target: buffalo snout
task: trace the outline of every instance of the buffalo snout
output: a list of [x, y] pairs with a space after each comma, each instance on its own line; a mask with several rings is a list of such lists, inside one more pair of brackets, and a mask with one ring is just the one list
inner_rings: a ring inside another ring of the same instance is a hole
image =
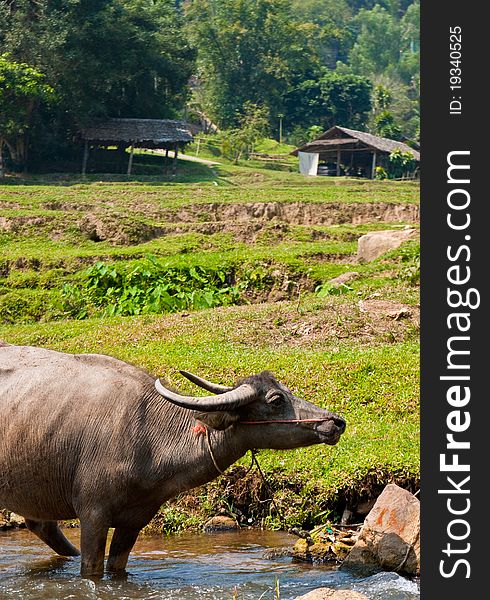
[[339, 440], [346, 428], [346, 421], [340, 416], [334, 413], [330, 413], [329, 418], [323, 421], [316, 426], [315, 430], [320, 442], [331, 445], [335, 445]]
[[332, 414], [332, 420], [337, 427], [340, 431], [341, 435], [345, 431], [346, 427], [346, 422], [344, 418], [339, 415], [336, 414]]

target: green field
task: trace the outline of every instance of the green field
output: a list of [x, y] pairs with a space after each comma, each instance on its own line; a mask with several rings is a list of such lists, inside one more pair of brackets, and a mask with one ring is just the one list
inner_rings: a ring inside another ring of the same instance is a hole
[[[58, 175], [7, 180], [0, 188], [0, 338], [12, 343], [38, 345], [70, 352], [102, 352], [138, 364], [191, 393], [177, 369], [186, 369], [228, 384], [238, 377], [268, 369], [299, 395], [344, 415], [349, 427], [337, 447], [317, 447], [285, 452], [261, 452], [259, 458], [289, 524], [310, 526], [330, 515], [338, 519], [342, 510], [376, 494], [387, 481], [396, 481], [415, 490], [419, 476], [419, 391], [418, 244], [412, 241], [368, 264], [356, 262], [357, 238], [369, 231], [418, 226], [418, 183], [304, 177], [294, 173], [222, 165], [212, 167], [181, 163], [176, 179], [136, 173], [135, 177], [92, 175], [83, 180], [74, 176]], [[243, 476], [247, 457], [225, 477], [179, 499], [164, 509], [154, 525], [169, 532], [197, 524], [220, 509], [239, 515], [243, 522], [278, 527], [281, 523], [256, 472]], [[167, 304], [154, 300], [171, 272], [175, 282]], [[354, 270], [359, 276], [338, 289], [328, 285], [329, 279]], [[86, 270], [98, 263], [96, 275]]]

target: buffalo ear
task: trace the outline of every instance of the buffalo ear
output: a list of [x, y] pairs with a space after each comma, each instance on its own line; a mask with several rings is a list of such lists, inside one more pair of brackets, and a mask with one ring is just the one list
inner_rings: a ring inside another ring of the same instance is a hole
[[194, 412], [195, 418], [210, 428], [217, 430], [224, 430], [234, 424], [239, 420], [239, 416], [234, 413], [223, 411], [216, 411], [214, 412]]

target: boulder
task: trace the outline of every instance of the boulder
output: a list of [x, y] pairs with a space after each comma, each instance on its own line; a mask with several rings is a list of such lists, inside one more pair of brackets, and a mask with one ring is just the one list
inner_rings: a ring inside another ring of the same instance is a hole
[[359, 310], [364, 313], [368, 313], [375, 316], [387, 317], [397, 321], [406, 318], [414, 317], [418, 321], [419, 308], [414, 306], [410, 306], [388, 300], [374, 299], [369, 298], [365, 300], [361, 300], [358, 302]]
[[420, 503], [414, 495], [394, 484], [389, 484], [385, 488], [368, 515], [359, 534], [359, 538], [349, 554], [343, 562], [341, 568], [356, 571], [360, 574], [367, 575], [381, 570], [398, 572], [410, 575], [418, 575], [420, 571]]
[[396, 248], [406, 241], [417, 238], [419, 234], [417, 230], [412, 228], [400, 230], [388, 230], [372, 232], [365, 234], [358, 239], [358, 245], [357, 258], [358, 262], [370, 262], [388, 251]]
[[17, 527], [21, 527], [21, 528], [25, 527], [25, 521], [23, 517], [12, 512], [7, 510], [0, 510], [0, 530], [4, 530]]
[[295, 600], [368, 600], [366, 595], [350, 590], [335, 590], [331, 588], [319, 588], [304, 595], [296, 597]]
[[236, 521], [230, 517], [224, 516], [219, 515], [211, 518], [204, 524], [203, 529], [204, 533], [212, 533], [228, 531], [237, 530], [241, 528]]
[[25, 527], [25, 518], [13, 512], [11, 512], [10, 515], [10, 523], [15, 527]]

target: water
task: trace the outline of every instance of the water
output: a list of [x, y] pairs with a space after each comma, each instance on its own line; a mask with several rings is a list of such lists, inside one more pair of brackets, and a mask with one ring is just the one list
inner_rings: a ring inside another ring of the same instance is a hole
[[[169, 538], [140, 536], [130, 557], [127, 579], [123, 580], [106, 576], [98, 583], [79, 577], [80, 558], [57, 558], [47, 546], [24, 529], [0, 534], [0, 600], [229, 600], [262, 600], [276, 600], [275, 583], [278, 578], [281, 600], [291, 600], [318, 587], [330, 587], [338, 589], [353, 589], [364, 594], [371, 600], [420, 600], [418, 584], [392, 573], [383, 573], [364, 579], [355, 578], [336, 569], [308, 565], [294, 562], [288, 557], [268, 558], [270, 550], [292, 545], [298, 539], [285, 533], [249, 530], [209, 535], [186, 534]], [[64, 531], [74, 544], [79, 545], [79, 531], [74, 529]]]

